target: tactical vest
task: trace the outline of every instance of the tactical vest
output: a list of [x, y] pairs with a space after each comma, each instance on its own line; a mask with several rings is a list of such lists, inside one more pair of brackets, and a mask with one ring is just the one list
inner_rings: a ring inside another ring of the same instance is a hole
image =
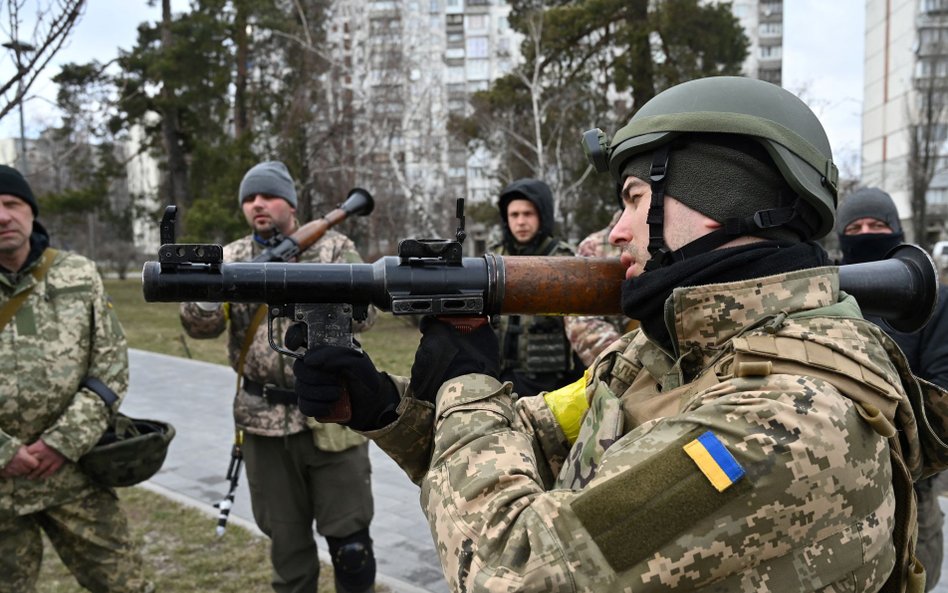
[[[557, 373], [567, 376], [572, 374], [576, 369], [571, 346], [566, 336], [562, 317], [519, 315], [511, 315], [502, 319], [498, 333], [502, 370], [514, 370], [527, 375]], [[572, 256], [572, 251], [568, 245], [549, 237], [534, 255], [547, 256], [555, 255]], [[494, 250], [503, 255], [510, 255], [506, 248], [501, 246]]]
[[[883, 331], [866, 321], [894, 363], [907, 398], [874, 371], [822, 345], [801, 338], [773, 333], [749, 333], [732, 339], [727, 349], [695, 379], [678, 387], [666, 385], [662, 391], [653, 377], [622, 355], [633, 346], [627, 338], [617, 342], [604, 352], [590, 374], [594, 378], [587, 387], [587, 400], [606, 401], [618, 409], [605, 411], [605, 417], [621, 414], [626, 426], [637, 426], [650, 419], [678, 415], [682, 405], [694, 395], [732, 377], [761, 377], [773, 374], [806, 375], [826, 380], [853, 402], [859, 415], [889, 443], [896, 506], [894, 540], [896, 552], [896, 567], [881, 590], [885, 593], [924, 593], [926, 572], [915, 557], [917, 518], [913, 485], [916, 480], [930, 476], [948, 467], [948, 445], [939, 437], [948, 434], [948, 391], [914, 376], [900, 349]], [[600, 451], [571, 452], [571, 456], [600, 458], [608, 444], [589, 439]], [[593, 392], [603, 387], [623, 398], [592, 398]], [[567, 477], [567, 487], [583, 487], [581, 483], [570, 483]], [[909, 446], [917, 438], [921, 447]]]

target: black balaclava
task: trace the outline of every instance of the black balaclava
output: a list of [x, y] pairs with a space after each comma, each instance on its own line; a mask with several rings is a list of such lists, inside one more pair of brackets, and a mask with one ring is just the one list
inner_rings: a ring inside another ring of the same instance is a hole
[[[643, 274], [624, 282], [622, 290], [622, 309], [628, 317], [639, 320], [645, 333], [671, 353], [674, 349], [664, 316], [664, 304], [675, 288], [736, 281], [827, 265], [830, 259], [818, 244], [803, 240], [813, 235], [814, 225], [806, 208], [800, 208], [797, 196], [784, 179], [773, 160], [761, 145], [747, 137], [722, 134], [702, 134], [677, 139], [675, 144], [633, 157], [623, 166], [623, 176], [632, 175], [651, 183], [653, 199], [648, 215], [652, 240], [649, 247], [652, 252], [657, 234], [664, 231], [664, 207], [656, 209], [666, 193], [691, 208], [721, 223], [723, 227], [672, 252], [664, 242], [663, 235], [659, 236], [662, 249], [654, 253]], [[754, 236], [767, 240], [731, 248], [720, 248], [724, 244], [740, 236]], [[656, 172], [662, 177], [656, 184]]]
[[[552, 192], [547, 184], [537, 179], [525, 178], [513, 182], [501, 191], [498, 204], [504, 236], [503, 242], [508, 252], [513, 254], [536, 255], [539, 248], [545, 241], [553, 235], [554, 217], [554, 208]], [[507, 218], [507, 208], [510, 202], [516, 199], [524, 199], [532, 203], [537, 210], [540, 221], [538, 232], [527, 244], [520, 244], [513, 235], [510, 230]]]
[[[894, 248], [903, 242], [904, 235], [896, 206], [890, 195], [878, 188], [863, 188], [854, 192], [842, 200], [838, 210], [836, 228], [843, 256], [841, 264], [861, 263], [882, 260]], [[892, 229], [893, 233], [874, 233], [855, 235], [845, 235], [844, 230], [850, 223], [861, 218], [873, 218], [885, 223]]]
[[[652, 256], [646, 267], [648, 271], [710, 251], [740, 236], [752, 236], [781, 241], [797, 242], [814, 234], [813, 223], [800, 214], [808, 210], [799, 208], [797, 195], [784, 179], [773, 160], [762, 146], [751, 138], [729, 134], [696, 134], [676, 139], [673, 144], [660, 146], [654, 150], [634, 156], [623, 167], [622, 178], [631, 175], [651, 183], [652, 197], [648, 216], [651, 237], [649, 251]], [[664, 242], [664, 195], [668, 195], [693, 209], [721, 223], [721, 228], [673, 251]]]

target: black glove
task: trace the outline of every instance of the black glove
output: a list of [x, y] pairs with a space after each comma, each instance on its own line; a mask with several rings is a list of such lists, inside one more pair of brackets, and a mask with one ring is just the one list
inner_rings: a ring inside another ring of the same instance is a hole
[[416, 398], [434, 403], [438, 390], [445, 381], [469, 373], [479, 373], [498, 378], [500, 364], [499, 347], [497, 338], [489, 324], [482, 325], [476, 329], [462, 333], [449, 324], [441, 321], [432, 316], [424, 316], [420, 325], [422, 336], [411, 370], [410, 385]]
[[[396, 418], [395, 410], [400, 400], [397, 389], [387, 376], [379, 372], [367, 354], [351, 348], [334, 346], [316, 346], [306, 352], [302, 359], [297, 359], [294, 364], [295, 388], [300, 410], [304, 415], [318, 418], [327, 417], [346, 389], [351, 404], [351, 419], [341, 423], [357, 430], [374, 430], [385, 426]], [[285, 344], [291, 348], [289, 330]]]

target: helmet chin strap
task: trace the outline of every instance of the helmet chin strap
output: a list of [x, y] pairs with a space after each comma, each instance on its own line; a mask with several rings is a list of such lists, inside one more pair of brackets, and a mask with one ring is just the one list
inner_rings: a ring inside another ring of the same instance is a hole
[[787, 225], [796, 215], [796, 205], [759, 211], [745, 218], [734, 217], [725, 220], [720, 228], [694, 240], [676, 250], [672, 250], [664, 240], [664, 201], [669, 162], [669, 145], [665, 144], [654, 150], [649, 174], [651, 197], [647, 219], [649, 230], [649, 239], [648, 250], [651, 256], [645, 265], [644, 271], [648, 272], [715, 249], [741, 236], [752, 235], [762, 230]]

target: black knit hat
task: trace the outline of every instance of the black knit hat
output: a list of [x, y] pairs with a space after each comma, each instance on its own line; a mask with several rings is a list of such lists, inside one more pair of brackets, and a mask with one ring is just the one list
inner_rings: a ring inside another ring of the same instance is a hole
[[901, 223], [896, 205], [890, 195], [881, 189], [874, 187], [868, 187], [859, 189], [846, 196], [841, 200], [837, 214], [836, 232], [842, 236], [846, 227], [852, 222], [861, 218], [874, 218], [887, 224], [896, 234], [902, 231]]
[[32, 210], [34, 217], [38, 215], [38, 204], [28, 183], [21, 173], [17, 170], [11, 167], [4, 165], [0, 165], [0, 194], [5, 194], [17, 196], [29, 204]]

